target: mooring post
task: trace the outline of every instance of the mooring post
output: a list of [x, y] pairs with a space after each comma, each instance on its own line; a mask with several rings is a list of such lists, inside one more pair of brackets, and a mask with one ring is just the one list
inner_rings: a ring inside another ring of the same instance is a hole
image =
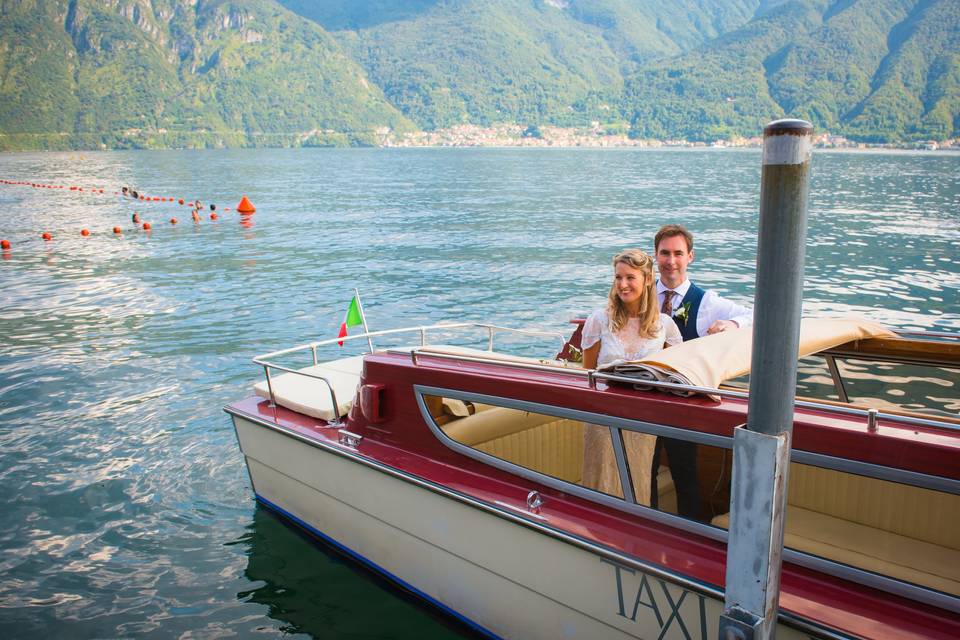
[[777, 616], [791, 436], [793, 420], [801, 311], [810, 164], [813, 126], [803, 120], [777, 120], [765, 126], [764, 135], [752, 356], [747, 425], [735, 429], [724, 612], [720, 619], [719, 634], [720, 640], [764, 640], [774, 638]]

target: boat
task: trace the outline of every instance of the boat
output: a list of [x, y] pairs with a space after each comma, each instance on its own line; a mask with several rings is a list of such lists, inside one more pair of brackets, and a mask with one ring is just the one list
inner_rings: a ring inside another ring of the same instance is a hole
[[[485, 635], [500, 638], [719, 638], [718, 621], [724, 610], [733, 433], [747, 418], [751, 332], [743, 329], [689, 341], [646, 360], [599, 371], [585, 371], [578, 363], [579, 320], [569, 330], [546, 334], [479, 323], [440, 324], [372, 332], [312, 342], [254, 358], [264, 374], [249, 397], [227, 405], [258, 503]], [[960, 423], [957, 374], [960, 369], [960, 335], [939, 332], [896, 332], [863, 320], [806, 318], [801, 322], [800, 381], [793, 411], [794, 420], [776, 634], [778, 638], [960, 638]], [[635, 463], [624, 442], [639, 432], [649, 437], [682, 440], [697, 446], [699, 514], [678, 514], [675, 481], [663, 453], [649, 469]], [[584, 480], [586, 429], [607, 432], [616, 487], [600, 490]], [[657, 479], [645, 495], [636, 480], [647, 472]], [[925, 380], [943, 391], [914, 393], [917, 382]], [[349, 356], [321, 358], [348, 341]]]

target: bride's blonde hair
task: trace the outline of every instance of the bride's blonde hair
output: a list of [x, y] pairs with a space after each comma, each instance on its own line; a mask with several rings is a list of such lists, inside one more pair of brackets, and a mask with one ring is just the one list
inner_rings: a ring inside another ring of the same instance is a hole
[[[617, 264], [622, 263], [643, 273], [647, 281], [641, 292], [639, 312], [639, 335], [644, 338], [652, 338], [656, 336], [660, 328], [660, 320], [653, 274], [653, 259], [646, 253], [638, 249], [629, 249], [615, 255], [612, 262], [615, 270]], [[628, 318], [626, 307], [617, 293], [615, 278], [608, 296], [608, 313], [612, 329], [615, 333], [626, 325]]]

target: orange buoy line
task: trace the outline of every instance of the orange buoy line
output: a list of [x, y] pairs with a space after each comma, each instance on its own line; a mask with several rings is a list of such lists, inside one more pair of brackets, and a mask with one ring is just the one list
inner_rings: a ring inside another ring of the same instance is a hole
[[[0, 179], [0, 184], [58, 190], [64, 190], [78, 193], [105, 194], [107, 189], [98, 187], [83, 187], [76, 185], [59, 185], [4, 179]], [[136, 202], [166, 202], [184, 205], [186, 199], [163, 196], [152, 196], [140, 193], [127, 187], [123, 187], [121, 191], [114, 191], [112, 195], [132, 199]], [[246, 218], [256, 212], [256, 208], [245, 194], [235, 209], [239, 213], [244, 217], [245, 226], [251, 226], [251, 222]], [[199, 198], [186, 203], [193, 208], [192, 217], [195, 224], [199, 224], [201, 220], [199, 212], [204, 208]], [[141, 222], [139, 213], [134, 212], [132, 220], [138, 230], [150, 231], [152, 227], [150, 222]], [[216, 204], [209, 204], [210, 212], [209, 219], [213, 221], [218, 220], [217, 208]], [[1, 239], [0, 244], [0, 249], [8, 252], [13, 244], [7, 239]], [[45, 231], [39, 235], [46, 242], [53, 242], [53, 236], [51, 232]], [[94, 233], [84, 227], [80, 232], [81, 237], [90, 237]], [[122, 227], [116, 226], [112, 228], [114, 235], [119, 236], [123, 234]], [[173, 216], [170, 220], [170, 225], [176, 225], [179, 221]], [[231, 207], [223, 207], [222, 212], [231, 212]]]

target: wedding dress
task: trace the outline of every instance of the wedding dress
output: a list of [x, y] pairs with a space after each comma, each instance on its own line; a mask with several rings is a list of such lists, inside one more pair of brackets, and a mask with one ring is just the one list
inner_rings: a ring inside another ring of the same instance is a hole
[[[586, 349], [601, 341], [597, 367], [601, 368], [622, 362], [638, 360], [663, 349], [665, 344], [674, 345], [682, 343], [682, 337], [673, 319], [665, 314], [660, 314], [660, 327], [654, 338], [644, 338], [639, 335], [639, 318], [632, 318], [617, 332], [612, 331], [608, 314], [604, 308], [590, 315], [584, 325], [580, 346]], [[582, 485], [619, 498], [623, 496], [610, 430], [607, 426], [585, 424]], [[636, 503], [647, 506], [651, 505], [653, 458], [657, 436], [636, 432], [623, 430], [621, 434], [629, 467]]]

